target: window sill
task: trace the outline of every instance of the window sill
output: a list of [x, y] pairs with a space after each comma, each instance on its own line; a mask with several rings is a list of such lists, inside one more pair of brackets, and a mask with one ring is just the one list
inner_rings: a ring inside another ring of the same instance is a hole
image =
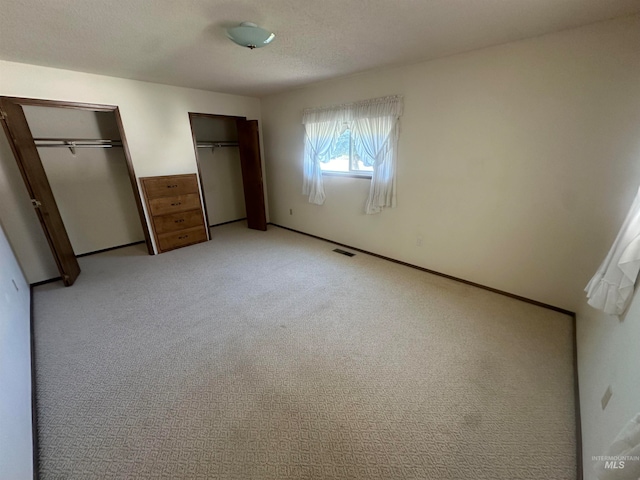
[[338, 172], [322, 171], [322, 175], [324, 176], [328, 176], [345, 177], [354, 178], [371, 179], [373, 175], [369, 174], [360, 174], [349, 172]]

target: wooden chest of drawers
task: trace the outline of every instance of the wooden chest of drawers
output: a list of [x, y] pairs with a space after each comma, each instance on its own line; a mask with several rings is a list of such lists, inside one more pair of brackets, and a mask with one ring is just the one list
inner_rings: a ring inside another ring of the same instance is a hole
[[152, 226], [159, 253], [208, 240], [201, 203], [196, 174], [192, 174], [168, 176], [148, 177], [140, 178], [148, 210], [152, 220]]

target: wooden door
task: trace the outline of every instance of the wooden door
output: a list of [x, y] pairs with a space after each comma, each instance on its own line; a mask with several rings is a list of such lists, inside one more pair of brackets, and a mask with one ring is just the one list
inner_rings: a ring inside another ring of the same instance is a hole
[[80, 268], [69, 239], [47, 178], [24, 113], [22, 107], [10, 98], [0, 97], [0, 108], [2, 112], [2, 124], [7, 136], [38, 217], [48, 241], [63, 282], [67, 286], [72, 285], [80, 273]]
[[251, 120], [237, 119], [238, 140], [244, 193], [248, 227], [252, 229], [263, 230], [267, 230], [262, 171], [260, 152], [257, 120]]

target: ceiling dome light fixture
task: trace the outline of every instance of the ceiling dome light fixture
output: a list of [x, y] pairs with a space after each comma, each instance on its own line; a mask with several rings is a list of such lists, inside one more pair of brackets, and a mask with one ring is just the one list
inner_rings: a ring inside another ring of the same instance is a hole
[[260, 48], [265, 46], [272, 42], [275, 37], [275, 34], [266, 30], [251, 22], [243, 22], [238, 26], [227, 30], [227, 37], [237, 44], [251, 49]]

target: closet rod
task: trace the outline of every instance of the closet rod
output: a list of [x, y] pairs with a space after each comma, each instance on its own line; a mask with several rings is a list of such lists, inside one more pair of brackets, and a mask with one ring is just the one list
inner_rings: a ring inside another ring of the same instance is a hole
[[42, 144], [42, 142], [50, 142], [57, 145], [63, 145], [72, 143], [81, 144], [109, 145], [114, 144], [121, 144], [121, 140], [101, 139], [71, 139], [49, 138], [34, 138], [34, 142], [37, 144]]
[[89, 139], [68, 139], [46, 138], [38, 138], [33, 140], [37, 148], [38, 147], [69, 148], [72, 154], [76, 154], [76, 148], [103, 148], [122, 147], [122, 143], [121, 140]]
[[197, 142], [197, 148], [209, 148], [230, 147], [236, 147], [238, 146], [238, 142], [226, 141], [213, 141], [211, 142]]
[[110, 144], [100, 144], [68, 142], [69, 143], [59, 144], [55, 143], [47, 144], [46, 143], [36, 144], [36, 147], [59, 147], [70, 148], [74, 147], [79, 148], [103, 148], [122, 147], [122, 143], [114, 144], [116, 143]]

